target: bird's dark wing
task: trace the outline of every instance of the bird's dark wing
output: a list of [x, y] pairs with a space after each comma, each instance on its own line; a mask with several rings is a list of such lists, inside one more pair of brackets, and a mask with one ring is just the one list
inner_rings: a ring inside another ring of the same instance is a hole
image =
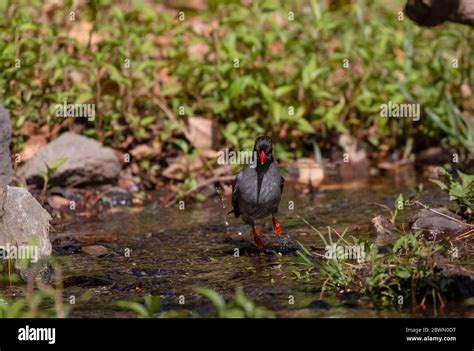
[[240, 215], [240, 211], [238, 203], [238, 195], [239, 197], [238, 184], [240, 172], [236, 177], [233, 184], [232, 189], [232, 202], [233, 210], [228, 213], [232, 213], [232, 211], [237, 219]]

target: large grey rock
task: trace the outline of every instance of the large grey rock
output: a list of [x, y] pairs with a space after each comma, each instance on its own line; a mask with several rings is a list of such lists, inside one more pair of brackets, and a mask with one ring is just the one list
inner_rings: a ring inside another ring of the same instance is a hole
[[0, 222], [0, 246], [2, 249], [15, 246], [27, 246], [35, 243], [38, 249], [36, 257], [30, 257], [34, 260], [51, 255], [52, 247], [49, 238], [49, 232], [51, 216], [25, 188], [7, 187], [7, 194], [5, 206], [5, 213]]
[[51, 165], [57, 160], [62, 159], [66, 160], [58, 169], [49, 180], [49, 184], [63, 186], [107, 182], [117, 178], [121, 169], [121, 165], [111, 148], [105, 147], [100, 143], [92, 139], [73, 133], [67, 132], [51, 142], [46, 147], [42, 149], [19, 170], [18, 176], [27, 180], [28, 183], [42, 184], [41, 172], [46, 172], [47, 168], [46, 165]]
[[[11, 179], [12, 169], [10, 155], [10, 146], [12, 129], [8, 113], [0, 104], [0, 250], [2, 259], [7, 257], [13, 260], [22, 278], [26, 280], [33, 268], [36, 272], [35, 276], [48, 283], [53, 275], [49, 265], [47, 261], [36, 263], [39, 260], [50, 255], [53, 250], [49, 238], [49, 233], [51, 216], [26, 189], [7, 186]], [[22, 262], [34, 263], [27, 266], [22, 264]], [[19, 261], [23, 258], [27, 261]]]
[[0, 107], [0, 219], [3, 215], [4, 211], [6, 196], [6, 188], [9, 183], [11, 179], [11, 175], [12, 169], [11, 165], [10, 150], [11, 134], [12, 130], [11, 128], [11, 124], [8, 113], [1, 104]]

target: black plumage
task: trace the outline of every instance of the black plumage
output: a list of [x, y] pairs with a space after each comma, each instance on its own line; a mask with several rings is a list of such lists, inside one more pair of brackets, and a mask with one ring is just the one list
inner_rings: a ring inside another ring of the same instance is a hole
[[238, 173], [234, 182], [233, 187], [232, 198], [233, 212], [237, 218], [241, 215], [244, 222], [252, 227], [252, 231], [256, 245], [260, 248], [263, 248], [263, 243], [255, 229], [255, 220], [272, 215], [274, 231], [279, 237], [281, 234], [281, 229], [278, 221], [276, 217], [284, 185], [284, 179], [279, 172], [277, 164], [274, 160], [274, 156], [271, 138], [265, 136], [261, 136], [256, 139], [253, 152], [256, 160], [256, 165], [246, 165], [242, 171]]

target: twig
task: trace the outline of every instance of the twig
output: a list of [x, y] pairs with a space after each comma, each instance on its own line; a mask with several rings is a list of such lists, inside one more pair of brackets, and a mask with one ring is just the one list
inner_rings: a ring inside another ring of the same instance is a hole
[[350, 244], [346, 239], [343, 238], [345, 237], [341, 236], [342, 235], [338, 233], [336, 229], [332, 228], [333, 230], [346, 245], [351, 246], [351, 242]]
[[467, 238], [473, 235], [474, 233], [474, 229], [471, 229], [466, 232], [461, 234], [457, 237], [455, 238], [456, 242], [458, 240], [462, 240]]
[[322, 286], [321, 291], [319, 298], [321, 300], [323, 297], [327, 283], [329, 282], [330, 278], [327, 278], [324, 282]]
[[419, 201], [417, 200], [415, 203], [421, 206], [430, 211], [435, 213], [452, 220], [464, 225], [467, 225], [471, 227], [474, 227], [474, 225], [469, 224], [462, 221], [456, 218], [442, 213], [436, 210], [430, 208]]
[[[394, 217], [394, 212], [387, 206], [386, 205], [375, 202], [373, 202], [374, 204], [379, 206], [388, 210], [391, 216], [391, 219], [395, 218]], [[392, 224], [394, 224], [392, 219]]]

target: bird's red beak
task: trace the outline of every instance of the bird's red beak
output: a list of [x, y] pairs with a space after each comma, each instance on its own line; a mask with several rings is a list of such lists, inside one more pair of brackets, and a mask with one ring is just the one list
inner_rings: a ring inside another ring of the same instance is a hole
[[262, 150], [260, 154], [260, 159], [261, 165], [263, 165], [265, 160], [266, 155], [264, 151]]

